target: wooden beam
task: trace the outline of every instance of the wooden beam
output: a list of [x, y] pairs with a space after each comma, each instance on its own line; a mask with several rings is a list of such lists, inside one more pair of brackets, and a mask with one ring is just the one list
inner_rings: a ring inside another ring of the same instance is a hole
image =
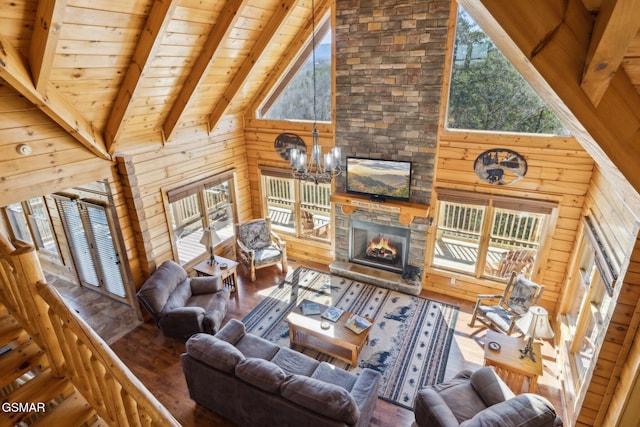
[[586, 64], [581, 86], [593, 104], [598, 106], [611, 81], [614, 74], [618, 72], [623, 60], [628, 47], [640, 28], [640, 0], [604, 0], [597, 16], [592, 38], [587, 55]]
[[29, 54], [29, 62], [31, 69], [31, 73], [36, 90], [40, 92], [44, 91], [48, 81], [55, 55], [66, 7], [66, 0], [53, 0], [49, 1], [39, 1], [37, 8]]
[[62, 127], [71, 135], [98, 157], [111, 160], [106, 150], [104, 142], [100, 134], [86, 118], [82, 116], [68, 100], [56, 89], [49, 84], [43, 92], [38, 92], [32, 82], [26, 59], [11, 45], [7, 38], [0, 34], [0, 77]]
[[640, 171], [636, 165], [640, 156], [640, 97], [624, 72], [616, 72], [598, 107], [594, 106], [580, 87], [592, 26], [592, 18], [581, 1], [568, 1], [542, 0], [534, 2], [521, 1], [505, 2], [501, 0], [458, 0], [538, 93], [562, 120], [585, 149], [601, 167], [610, 180], [620, 184], [621, 188], [628, 188], [629, 182], [636, 192], [640, 192]]
[[283, 23], [297, 1], [295, 0], [283, 0], [278, 7], [258, 38], [246, 59], [245, 59], [222, 96], [219, 100], [209, 118], [208, 123], [208, 130], [210, 134], [216, 127], [221, 118], [223, 117], [232, 101], [238, 93], [259, 59], [278, 30]]
[[107, 121], [104, 132], [105, 140], [110, 153], [115, 152], [120, 131], [125, 125], [143, 77], [150, 65], [150, 61], [159, 47], [163, 36], [178, 3], [178, 0], [156, 0], [153, 5], [148, 17], [132, 58]]
[[214, 59], [218, 53], [222, 43], [232, 31], [241, 11], [249, 1], [247, 0], [229, 0], [217, 20], [207, 40], [201, 53], [198, 57], [179, 94], [171, 108], [162, 126], [165, 141], [170, 140], [174, 133], [182, 115], [191, 101], [207, 70], [208, 66]]

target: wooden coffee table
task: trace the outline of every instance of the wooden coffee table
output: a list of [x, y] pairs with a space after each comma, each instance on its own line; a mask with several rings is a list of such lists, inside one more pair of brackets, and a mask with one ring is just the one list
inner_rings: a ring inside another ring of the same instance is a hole
[[[326, 354], [351, 364], [352, 368], [357, 365], [357, 359], [362, 349], [368, 342], [370, 327], [358, 334], [345, 327], [345, 323], [352, 313], [345, 311], [335, 323], [322, 318], [320, 314], [302, 315], [299, 304], [286, 318], [289, 328], [289, 334], [291, 347], [295, 344]], [[329, 329], [322, 329], [320, 324], [324, 321], [329, 323]], [[321, 313], [328, 307], [320, 304]], [[372, 324], [374, 319], [367, 318]]]

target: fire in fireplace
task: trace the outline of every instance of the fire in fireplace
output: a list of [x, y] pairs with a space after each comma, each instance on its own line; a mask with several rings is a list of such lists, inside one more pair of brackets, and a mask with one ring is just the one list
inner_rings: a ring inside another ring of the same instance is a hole
[[410, 229], [356, 220], [350, 220], [350, 228], [349, 261], [356, 263], [391, 271], [401, 273], [408, 259], [408, 254]]
[[365, 255], [369, 258], [378, 261], [389, 263], [395, 263], [398, 255], [398, 250], [385, 236], [380, 235], [368, 241], [369, 243], [365, 251]]

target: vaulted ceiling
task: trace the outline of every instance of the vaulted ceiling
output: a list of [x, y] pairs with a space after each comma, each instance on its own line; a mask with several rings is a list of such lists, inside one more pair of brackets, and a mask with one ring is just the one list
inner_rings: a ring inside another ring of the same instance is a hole
[[[221, 118], [229, 112], [245, 112], [261, 96], [309, 36], [311, 28], [311, 0], [18, 0], [3, 2], [0, 11], [0, 77], [68, 131], [97, 156], [110, 158], [112, 154], [149, 141], [177, 141], [192, 128], [215, 129]], [[636, 170], [640, 152], [640, 0], [541, 0], [537, 1], [459, 0], [526, 77], [561, 116], [597, 160], [613, 163], [636, 189], [640, 191], [640, 173]], [[322, 15], [335, 0], [315, 0], [316, 16]]]

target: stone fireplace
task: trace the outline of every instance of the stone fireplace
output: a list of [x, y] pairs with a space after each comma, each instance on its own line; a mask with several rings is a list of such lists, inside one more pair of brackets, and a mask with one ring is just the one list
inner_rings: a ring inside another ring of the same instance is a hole
[[372, 223], [356, 220], [350, 220], [349, 261], [355, 263], [373, 267], [398, 273], [402, 273], [408, 261], [408, 257], [410, 230], [405, 227], [403, 228], [380, 224]]
[[[406, 161], [412, 162], [412, 174], [410, 202], [425, 205], [430, 203], [434, 174], [436, 145], [450, 5], [450, 1], [422, 0], [398, 0], [391, 2], [376, 0], [336, 0], [336, 117], [335, 142], [345, 156]], [[335, 203], [335, 261], [331, 267], [332, 272], [414, 294], [420, 293], [421, 283], [403, 281], [400, 272], [353, 262], [349, 252], [351, 221], [365, 221], [375, 230], [377, 224], [405, 229], [410, 232], [404, 253], [407, 265], [420, 269], [424, 267], [427, 230], [427, 216], [414, 218], [410, 223], [400, 220], [400, 215], [392, 210], [373, 207], [358, 207], [345, 214], [340, 203]], [[346, 190], [344, 175], [336, 180], [336, 191], [343, 194]]]

